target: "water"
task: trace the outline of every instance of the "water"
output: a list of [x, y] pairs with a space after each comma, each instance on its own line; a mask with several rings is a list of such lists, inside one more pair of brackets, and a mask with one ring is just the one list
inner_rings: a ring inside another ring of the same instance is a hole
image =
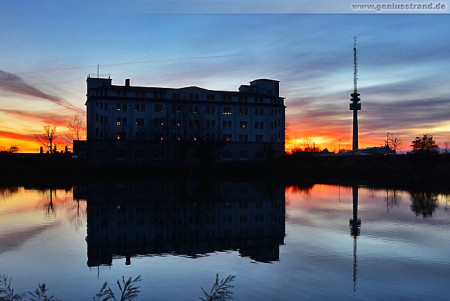
[[[115, 279], [142, 276], [140, 300], [198, 300], [202, 295], [201, 286], [208, 292], [218, 273], [221, 278], [235, 274], [233, 293], [234, 300], [346, 300], [351, 298], [361, 300], [448, 300], [450, 295], [450, 197], [445, 194], [324, 185], [303, 188], [260, 183], [203, 182], [190, 181], [165, 181], [93, 182], [64, 189], [38, 189], [31, 187], [9, 187], [0, 189], [0, 274], [11, 276], [14, 289], [20, 292], [33, 290], [44, 281], [53, 296], [65, 300], [91, 300], [105, 281], [115, 290]], [[361, 220], [361, 227], [349, 227], [349, 219]]]

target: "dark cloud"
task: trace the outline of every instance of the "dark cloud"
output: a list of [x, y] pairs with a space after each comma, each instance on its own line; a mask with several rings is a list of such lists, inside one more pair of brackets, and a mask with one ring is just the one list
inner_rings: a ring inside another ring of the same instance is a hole
[[33, 87], [28, 84], [20, 77], [14, 74], [10, 73], [0, 70], [0, 89], [25, 95], [34, 97], [48, 100], [56, 104], [66, 107], [73, 107], [67, 101], [59, 97], [47, 94], [38, 89]]

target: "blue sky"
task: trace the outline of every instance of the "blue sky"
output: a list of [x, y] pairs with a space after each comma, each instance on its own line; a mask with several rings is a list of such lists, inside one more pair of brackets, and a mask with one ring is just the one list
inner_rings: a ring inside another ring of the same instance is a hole
[[357, 34], [359, 54], [359, 88], [362, 100], [362, 110], [360, 114], [360, 143], [362, 147], [382, 145], [387, 132], [397, 133], [403, 141], [403, 148], [408, 150], [411, 139], [425, 133], [433, 134], [442, 147], [450, 136], [450, 74], [450, 19], [448, 15], [396, 15], [236, 14], [150, 14], [147, 10], [137, 13], [146, 1], [134, 1], [128, 6], [119, 1], [106, 2], [68, 1], [1, 1], [0, 6], [0, 119], [0, 145], [19, 144], [20, 137], [13, 138], [10, 132], [30, 138], [30, 144], [22, 148], [31, 148], [31, 137], [41, 130], [44, 122], [54, 122], [62, 129], [73, 114], [84, 112], [86, 75], [96, 73], [96, 65], [100, 64], [100, 74], [110, 74], [114, 84], [123, 84], [125, 78], [131, 78], [131, 85], [178, 87], [194, 85], [210, 89], [234, 90], [256, 78], [271, 78], [280, 80], [281, 93], [286, 99], [289, 143], [293, 145], [308, 137], [323, 147], [335, 148], [339, 138], [344, 147], [350, 148], [351, 132], [351, 113], [348, 109], [349, 99], [353, 86], [353, 36]]

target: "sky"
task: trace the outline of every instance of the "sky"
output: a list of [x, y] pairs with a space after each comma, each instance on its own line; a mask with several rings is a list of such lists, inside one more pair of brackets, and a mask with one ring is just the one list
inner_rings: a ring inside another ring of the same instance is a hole
[[280, 95], [286, 99], [287, 149], [302, 145], [306, 138], [322, 148], [337, 150], [339, 141], [342, 148], [351, 149], [352, 113], [349, 109], [350, 95], [353, 89], [353, 37], [357, 35], [359, 58], [358, 88], [361, 95], [362, 111], [359, 112], [360, 148], [384, 145], [387, 132], [397, 134], [402, 142], [401, 148], [408, 151], [413, 138], [431, 133], [442, 149], [450, 138], [450, 15], [400, 14], [292, 14], [285, 13], [267, 14], [254, 13], [248, 7], [241, 13], [207, 13], [198, 9], [190, 12], [187, 0], [169, 2], [181, 10], [162, 13], [141, 1], [20, 1], [2, 0], [0, 6], [0, 149], [18, 145], [21, 152], [39, 152], [39, 145], [36, 138], [46, 123], [55, 124], [60, 135], [66, 130], [67, 123], [76, 114], [85, 115], [86, 77], [90, 74], [96, 75], [99, 64], [101, 75], [110, 75], [114, 84], [123, 85], [125, 78], [131, 78], [131, 85], [172, 87], [197, 86], [208, 89], [237, 91], [238, 87], [260, 77], [280, 80]]

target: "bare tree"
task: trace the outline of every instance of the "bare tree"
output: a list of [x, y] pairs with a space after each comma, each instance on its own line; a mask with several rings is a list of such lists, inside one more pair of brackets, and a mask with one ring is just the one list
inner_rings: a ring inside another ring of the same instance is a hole
[[68, 123], [68, 127], [67, 125], [68, 130], [64, 135], [66, 139], [67, 140], [71, 142], [73, 141], [71, 140], [84, 140], [86, 137], [86, 127], [84, 119], [78, 115], [74, 115], [74, 116]]
[[51, 153], [56, 152], [56, 138], [58, 137], [56, 133], [56, 126], [54, 125], [47, 124], [43, 126], [43, 131], [41, 134], [37, 135], [36, 134], [36, 138], [41, 145], [47, 148], [48, 148], [48, 152]]
[[391, 133], [389, 133], [388, 136], [387, 141], [387, 145], [389, 148], [390, 149], [396, 152], [400, 147], [402, 143], [401, 139], [399, 138], [397, 134]]

